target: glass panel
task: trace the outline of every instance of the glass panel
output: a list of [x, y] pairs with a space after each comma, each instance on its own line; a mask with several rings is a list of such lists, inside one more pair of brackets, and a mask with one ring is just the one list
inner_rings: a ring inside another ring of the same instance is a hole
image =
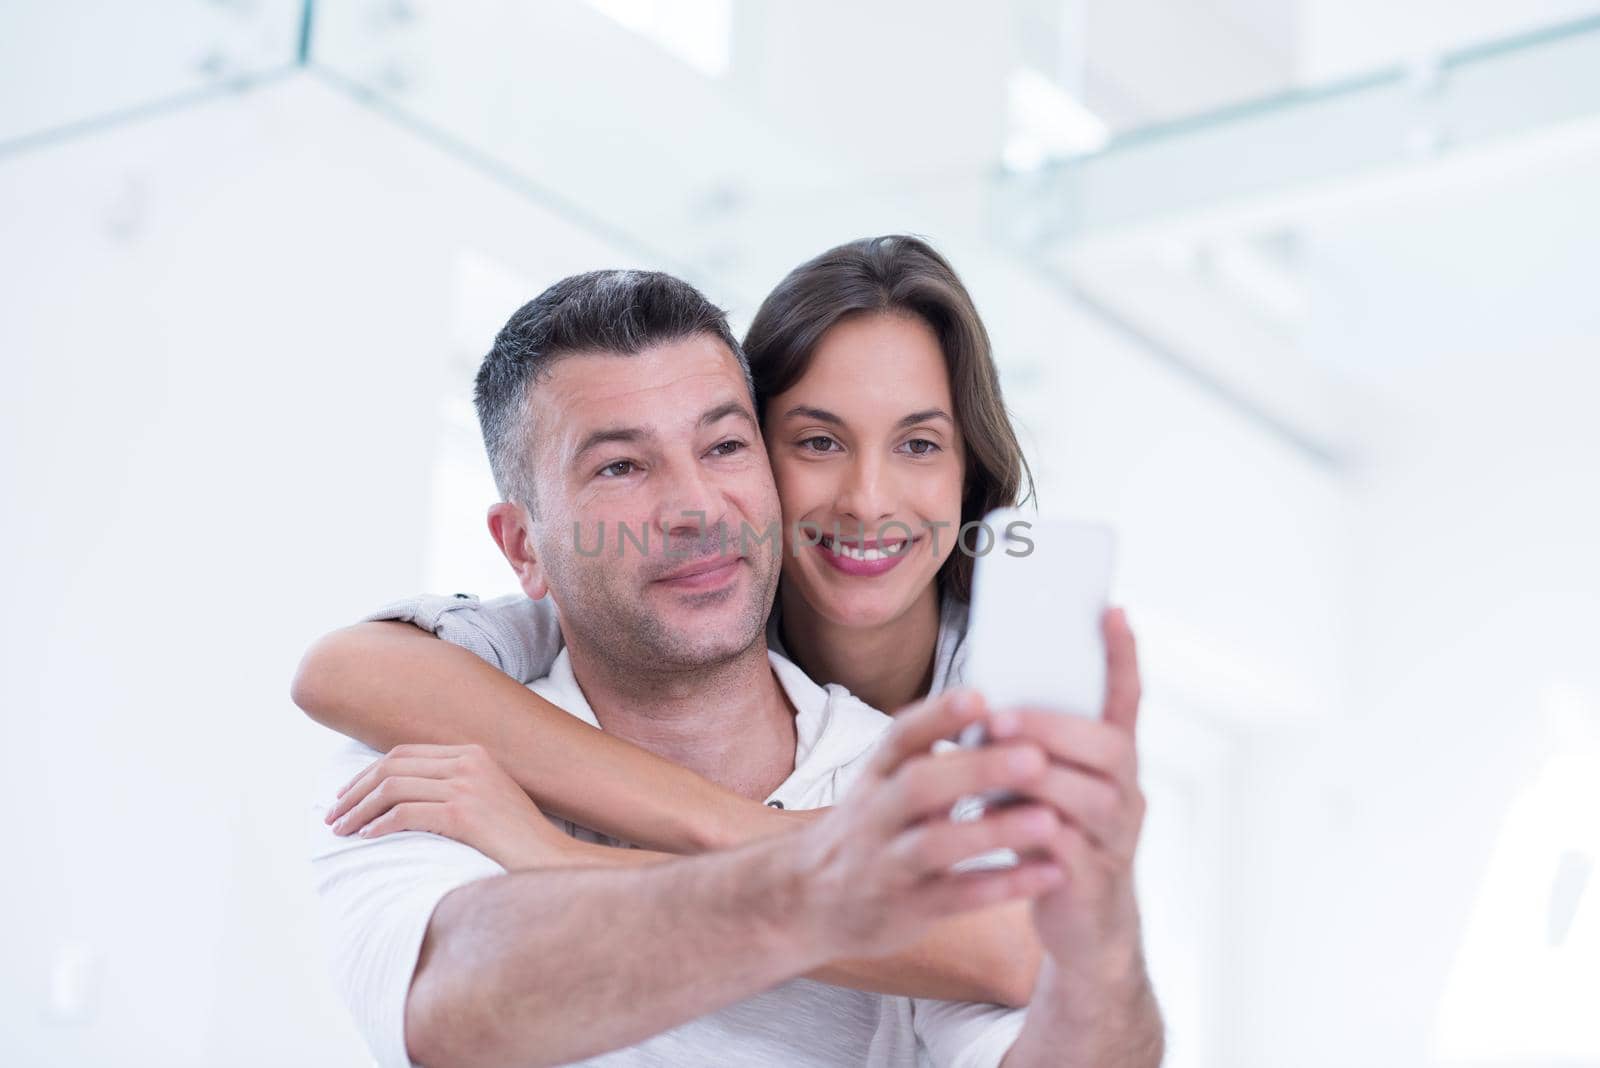
[[133, 4], [107, 0], [67, 4], [41, 0], [11, 0], [0, 15], [0, 70], [4, 71], [8, 91], [0, 94], [0, 147], [82, 123], [108, 119], [289, 68], [297, 61], [305, 6], [300, 0], [154, 0]]

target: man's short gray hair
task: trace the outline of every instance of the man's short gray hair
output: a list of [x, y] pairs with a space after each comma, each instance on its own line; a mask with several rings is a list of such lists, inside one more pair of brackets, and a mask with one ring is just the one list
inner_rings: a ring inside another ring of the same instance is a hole
[[754, 402], [750, 371], [744, 352], [729, 327], [725, 313], [690, 284], [660, 271], [604, 270], [572, 276], [557, 282], [511, 316], [481, 364], [475, 383], [475, 403], [494, 478], [503, 499], [535, 510], [530, 454], [537, 429], [529, 423], [529, 399], [535, 380], [562, 357], [578, 354], [636, 355], [649, 348], [705, 333], [722, 341], [739, 364]]

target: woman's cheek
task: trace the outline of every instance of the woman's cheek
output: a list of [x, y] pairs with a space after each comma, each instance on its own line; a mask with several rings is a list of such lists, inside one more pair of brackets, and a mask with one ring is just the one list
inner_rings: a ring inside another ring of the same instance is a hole
[[809, 483], [806, 471], [796, 469], [801, 465], [784, 462], [774, 457], [772, 464], [774, 481], [777, 490], [782, 518], [784, 550], [786, 558], [791, 558], [797, 553], [794, 544], [796, 524], [804, 520], [815, 511], [816, 491]]
[[928, 502], [927, 515], [936, 516], [938, 522], [945, 524], [938, 528], [934, 546], [936, 550], [936, 564], [941, 565], [955, 549], [962, 524], [961, 515], [963, 479], [964, 472], [961, 464], [957, 462], [948, 465], [944, 478], [937, 480], [938, 492]]

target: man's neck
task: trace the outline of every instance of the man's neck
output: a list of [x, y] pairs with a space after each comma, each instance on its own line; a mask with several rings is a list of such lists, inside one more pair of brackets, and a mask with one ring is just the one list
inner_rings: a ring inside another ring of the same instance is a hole
[[713, 666], [676, 669], [613, 662], [580, 645], [568, 645], [574, 675], [602, 728], [751, 800], [763, 800], [793, 772], [796, 749], [795, 712], [772, 670], [763, 639], [730, 660]]
[[936, 585], [930, 584], [907, 611], [893, 621], [868, 627], [841, 627], [825, 619], [783, 581], [781, 599], [782, 640], [792, 659], [819, 684], [837, 683], [874, 708], [891, 714], [926, 695], [931, 685], [939, 628], [940, 607]]

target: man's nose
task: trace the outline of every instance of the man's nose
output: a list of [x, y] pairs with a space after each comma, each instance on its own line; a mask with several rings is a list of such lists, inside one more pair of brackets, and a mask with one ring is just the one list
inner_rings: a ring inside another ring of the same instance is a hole
[[722, 489], [701, 464], [688, 464], [671, 471], [658, 511], [657, 527], [666, 537], [705, 536], [726, 520], [726, 502]]

